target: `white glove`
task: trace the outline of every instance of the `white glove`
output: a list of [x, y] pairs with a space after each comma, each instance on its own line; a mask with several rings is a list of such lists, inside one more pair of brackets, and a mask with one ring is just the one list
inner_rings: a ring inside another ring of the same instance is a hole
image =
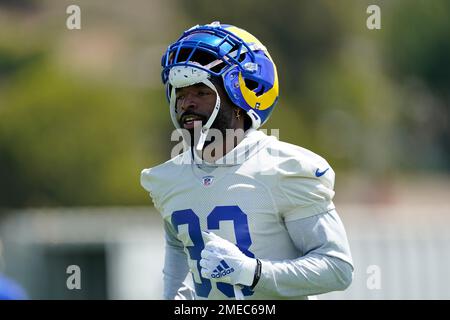
[[210, 232], [203, 232], [203, 235], [206, 240], [205, 248], [202, 250], [200, 263], [202, 276], [211, 280], [223, 282], [235, 285], [239, 284], [240, 285], [251, 286], [253, 282], [257, 263], [256, 259], [247, 256], [234, 244]]

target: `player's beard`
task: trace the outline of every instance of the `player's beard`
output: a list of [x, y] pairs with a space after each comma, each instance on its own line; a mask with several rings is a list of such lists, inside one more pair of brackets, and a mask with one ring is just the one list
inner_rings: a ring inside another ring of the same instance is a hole
[[[215, 129], [221, 132], [222, 139], [225, 139], [226, 131], [227, 129], [231, 129], [233, 113], [233, 108], [228, 105], [223, 105], [219, 110], [215, 119], [212, 125], [211, 124], [211, 129]], [[200, 136], [201, 129], [204, 124], [208, 121], [208, 118], [200, 115], [196, 114], [197, 116], [201, 117], [202, 126], [195, 126], [191, 129], [188, 129], [190, 141], [190, 146], [195, 146], [197, 143]], [[215, 141], [216, 135], [211, 135], [209, 134], [204, 144], [204, 148], [210, 144]]]

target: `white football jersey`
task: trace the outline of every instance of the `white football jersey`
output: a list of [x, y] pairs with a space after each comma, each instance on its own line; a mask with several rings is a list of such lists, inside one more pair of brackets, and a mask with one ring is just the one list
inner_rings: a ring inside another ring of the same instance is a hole
[[[210, 231], [234, 243], [248, 256], [262, 259], [275, 260], [295, 259], [302, 255], [294, 245], [287, 231], [285, 222], [305, 218], [335, 209], [332, 201], [335, 175], [329, 164], [321, 157], [306, 149], [279, 141], [276, 137], [268, 136], [261, 131], [250, 129], [235, 149], [223, 158], [210, 165], [199, 165], [191, 150], [185, 152], [161, 165], [142, 171], [141, 184], [150, 194], [156, 208], [173, 231], [177, 239], [183, 243], [188, 259], [188, 264], [193, 277], [197, 299], [221, 299], [234, 298], [233, 287], [228, 284], [212, 281], [201, 277], [199, 262], [201, 258], [200, 254], [204, 247], [203, 231]], [[264, 299], [271, 298], [245, 287], [243, 292], [247, 299]]]

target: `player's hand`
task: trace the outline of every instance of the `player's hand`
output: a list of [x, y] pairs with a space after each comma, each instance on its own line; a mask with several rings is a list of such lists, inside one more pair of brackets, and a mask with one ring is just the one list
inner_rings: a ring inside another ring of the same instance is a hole
[[234, 244], [210, 232], [203, 232], [203, 235], [206, 240], [205, 248], [202, 250], [200, 263], [202, 276], [209, 279], [227, 283], [234, 285], [238, 284], [248, 286], [252, 285], [257, 264], [256, 259], [247, 256]]

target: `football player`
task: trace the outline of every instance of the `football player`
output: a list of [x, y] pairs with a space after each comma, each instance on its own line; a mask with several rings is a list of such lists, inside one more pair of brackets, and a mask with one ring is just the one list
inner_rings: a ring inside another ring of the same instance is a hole
[[[213, 22], [207, 25], [196, 26], [184, 32], [178, 40], [169, 46], [162, 59], [162, 78], [166, 87], [172, 121], [178, 130], [182, 130], [187, 148], [183, 153], [158, 166], [141, 171], [141, 184], [150, 193], [156, 209], [161, 213], [164, 223], [166, 242], [163, 274], [165, 299], [233, 299], [242, 294], [246, 299], [306, 299], [310, 296], [332, 291], [346, 289], [352, 281], [353, 265], [345, 229], [332, 202], [335, 172], [323, 158], [304, 148], [283, 142], [258, 130], [268, 119], [277, 103], [279, 91], [277, 69], [265, 46], [251, 34], [238, 27]], [[192, 275], [193, 287], [186, 280], [189, 271]], [[211, 145], [213, 151], [205, 152]]]

